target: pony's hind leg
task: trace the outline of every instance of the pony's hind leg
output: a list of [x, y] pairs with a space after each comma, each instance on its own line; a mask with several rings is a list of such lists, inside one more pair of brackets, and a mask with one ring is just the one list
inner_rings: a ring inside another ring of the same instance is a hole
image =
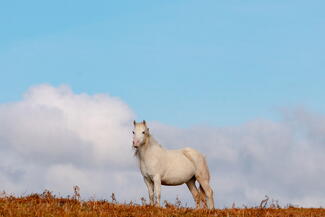
[[200, 195], [198, 190], [195, 184], [196, 179], [194, 176], [187, 182], [186, 183], [186, 184], [190, 191], [192, 195], [194, 200], [196, 203], [196, 208], [199, 208], [200, 206]]
[[206, 197], [207, 197], [204, 190], [200, 184], [199, 187], [199, 192], [201, 208], [207, 208], [207, 202]]
[[208, 179], [200, 178], [202, 177], [197, 177], [197, 179], [200, 184], [200, 189], [202, 192], [202, 188], [207, 198], [207, 204], [209, 209], [213, 209], [214, 207], [213, 191], [209, 184], [209, 183]]

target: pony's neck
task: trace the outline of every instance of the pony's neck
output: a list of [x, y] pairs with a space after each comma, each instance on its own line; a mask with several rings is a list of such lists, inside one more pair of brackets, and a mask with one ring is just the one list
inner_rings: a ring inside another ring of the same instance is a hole
[[141, 158], [142, 154], [143, 156], [144, 154], [149, 148], [153, 146], [157, 146], [161, 147], [161, 145], [155, 140], [151, 134], [150, 134], [146, 137], [145, 142], [145, 143], [140, 147], [136, 150], [135, 155], [136, 157]]
[[145, 146], [150, 146], [154, 145], [161, 146], [155, 139], [151, 134], [148, 134], [147, 138], [146, 136]]

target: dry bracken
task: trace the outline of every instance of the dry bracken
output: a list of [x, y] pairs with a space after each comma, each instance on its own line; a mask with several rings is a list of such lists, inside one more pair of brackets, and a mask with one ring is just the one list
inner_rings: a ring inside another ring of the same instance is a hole
[[232, 217], [307, 217], [325, 217], [325, 209], [317, 208], [296, 208], [292, 207], [284, 208], [240, 208], [218, 209], [209, 210], [207, 209], [196, 209], [181, 207], [179, 201], [174, 205], [169, 203], [165, 208], [159, 208], [147, 205], [138, 205], [133, 203], [125, 204], [118, 204], [115, 199], [112, 202], [91, 200], [87, 201], [81, 201], [77, 196], [79, 196], [79, 191], [75, 191], [75, 196], [65, 198], [53, 196], [50, 191], [44, 191], [44, 194], [34, 194], [22, 197], [4, 196], [0, 198], [0, 216], [6, 216], [10, 217], [19, 216], [42, 217], [58, 216], [63, 217], [73, 216], [88, 217], [97, 216], [132, 217], [130, 216], [143, 217], [153, 216], [160, 217], [168, 217], [172, 216], [177, 217], [198, 217], [203, 216]]

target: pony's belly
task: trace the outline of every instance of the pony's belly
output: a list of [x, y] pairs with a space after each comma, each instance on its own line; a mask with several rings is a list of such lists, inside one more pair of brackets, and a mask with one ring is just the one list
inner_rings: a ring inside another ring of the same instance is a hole
[[195, 175], [194, 172], [194, 168], [192, 167], [188, 167], [187, 169], [183, 168], [184, 169], [175, 169], [175, 168], [166, 172], [161, 178], [161, 184], [164, 185], [179, 185], [183, 184], [187, 182]]
[[161, 180], [161, 183], [162, 185], [171, 186], [181, 185], [185, 183], [190, 180], [193, 176], [192, 177], [185, 179], [178, 179], [170, 180], [172, 179], [165, 180]]

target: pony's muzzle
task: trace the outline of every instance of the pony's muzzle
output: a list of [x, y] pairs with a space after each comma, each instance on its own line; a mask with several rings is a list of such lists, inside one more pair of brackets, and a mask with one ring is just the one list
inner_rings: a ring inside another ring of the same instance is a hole
[[139, 147], [137, 143], [139, 143], [134, 141], [131, 143], [133, 144], [133, 148], [138, 148]]

